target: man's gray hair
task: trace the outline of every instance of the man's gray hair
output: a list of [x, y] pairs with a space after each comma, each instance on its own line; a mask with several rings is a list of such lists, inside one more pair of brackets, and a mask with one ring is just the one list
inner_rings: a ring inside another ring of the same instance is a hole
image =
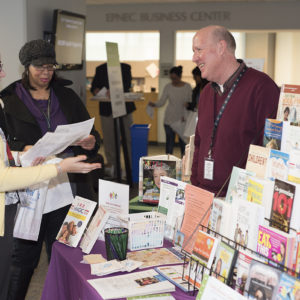
[[226, 43], [229, 50], [233, 53], [235, 53], [236, 47], [236, 43], [234, 38], [232, 34], [224, 27], [220, 26], [216, 26], [214, 30], [213, 31], [213, 35], [217, 42], [218, 41], [224, 40]]

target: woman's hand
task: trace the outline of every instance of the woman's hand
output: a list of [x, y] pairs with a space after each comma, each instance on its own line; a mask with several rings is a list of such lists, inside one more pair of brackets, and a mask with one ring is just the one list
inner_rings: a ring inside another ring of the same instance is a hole
[[79, 146], [86, 150], [92, 150], [95, 146], [96, 139], [95, 138], [93, 135], [89, 135], [88, 137], [79, 141], [73, 144], [76, 146]]
[[31, 164], [31, 166], [35, 166], [41, 164], [43, 164], [45, 162], [46, 158], [44, 157], [39, 157], [35, 158]]
[[155, 107], [155, 103], [150, 101], [148, 104], [149, 106], [154, 107]]
[[62, 160], [58, 165], [58, 172], [79, 173], [87, 173], [91, 171], [102, 167], [100, 163], [88, 163], [82, 162], [88, 158], [84, 155], [80, 155], [75, 157], [70, 157]]

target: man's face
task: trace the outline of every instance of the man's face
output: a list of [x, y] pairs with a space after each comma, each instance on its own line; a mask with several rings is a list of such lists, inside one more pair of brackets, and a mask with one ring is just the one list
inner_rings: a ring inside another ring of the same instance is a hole
[[217, 52], [218, 43], [214, 40], [211, 33], [207, 30], [201, 30], [197, 32], [193, 39], [193, 61], [198, 67], [201, 71], [201, 76], [209, 81], [218, 82], [218, 77], [220, 57]]

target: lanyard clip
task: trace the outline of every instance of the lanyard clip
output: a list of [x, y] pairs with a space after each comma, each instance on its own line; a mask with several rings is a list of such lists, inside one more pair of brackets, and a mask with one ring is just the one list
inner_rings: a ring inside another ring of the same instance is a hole
[[208, 152], [208, 158], [212, 159], [211, 158], [211, 153], [212, 155], [211, 147]]

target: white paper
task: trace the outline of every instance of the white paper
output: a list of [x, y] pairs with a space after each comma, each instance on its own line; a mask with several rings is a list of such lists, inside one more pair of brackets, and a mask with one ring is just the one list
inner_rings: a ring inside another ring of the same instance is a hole
[[[207, 300], [246, 300], [246, 297], [243, 296], [234, 290], [230, 287], [223, 283], [219, 280], [214, 277], [210, 276], [206, 284], [202, 296], [198, 295], [196, 299]], [[201, 293], [201, 291], [198, 292]]]
[[149, 117], [153, 120], [154, 116], [154, 107], [153, 107], [148, 104], [146, 107], [146, 112]]
[[96, 289], [103, 299], [114, 299], [122, 297], [140, 296], [145, 295], [158, 293], [171, 292], [175, 291], [175, 286], [168, 281], [161, 278], [163, 277], [153, 270], [146, 270], [148, 271], [137, 272], [124, 275], [96, 279], [87, 281]]
[[55, 132], [48, 132], [30, 149], [20, 156], [20, 160], [23, 166], [30, 166], [33, 160], [38, 157], [46, 157], [58, 154], [65, 150], [69, 146], [78, 141], [88, 137], [92, 129], [94, 122], [94, 118], [77, 123], [65, 125], [61, 125], [57, 126]]
[[99, 91], [96, 95], [96, 96], [101, 97], [107, 97], [107, 91], [108, 91], [106, 87], [104, 87], [100, 90]]
[[122, 222], [119, 218], [120, 215], [127, 215], [129, 212], [129, 186], [122, 184], [104, 180], [99, 180], [99, 199], [98, 204], [104, 207], [105, 210], [109, 213], [109, 217], [103, 229], [100, 234], [99, 238], [104, 241], [104, 229], [109, 228], [122, 226]]
[[112, 260], [105, 262], [101, 263], [91, 264], [91, 274], [100, 276], [110, 274], [121, 271], [123, 268], [122, 263], [116, 260]]
[[146, 70], [148, 73], [152, 78], [156, 78], [159, 74], [159, 69], [155, 63], [152, 63], [146, 67]]

